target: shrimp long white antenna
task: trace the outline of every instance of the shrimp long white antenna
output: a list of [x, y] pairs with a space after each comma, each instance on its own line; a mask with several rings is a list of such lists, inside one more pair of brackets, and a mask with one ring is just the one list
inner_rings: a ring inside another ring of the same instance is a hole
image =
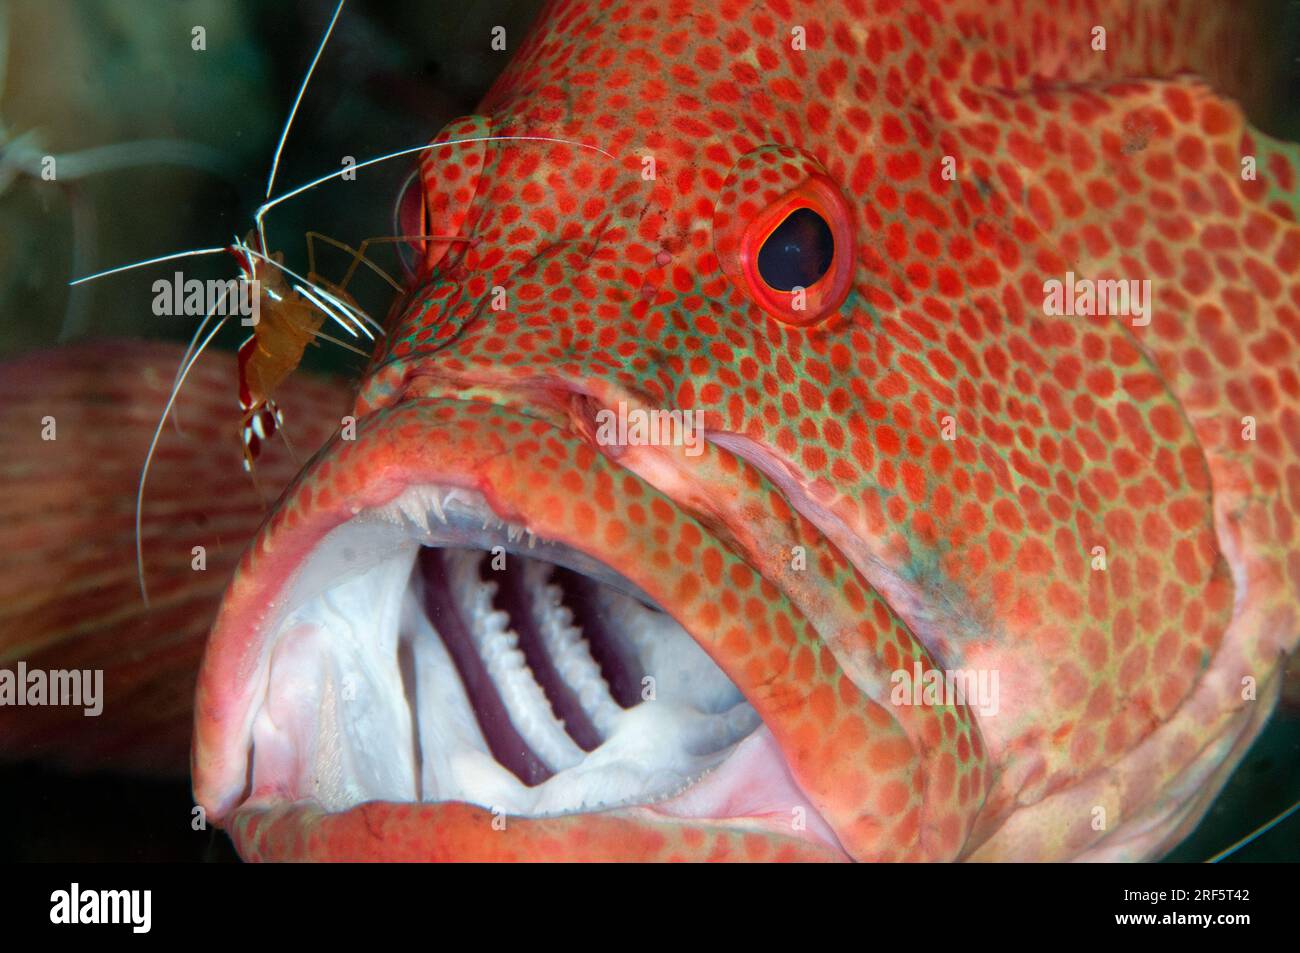
[[[228, 315], [221, 318], [183, 366], [174, 383], [155, 430], [140, 475], [135, 506], [135, 534], [138, 581], [143, 602], [148, 608], [149, 602], [144, 570], [142, 531], [142, 507], [148, 472], [166, 422], [188, 374], [204, 350], [228, 319]], [[209, 313], [209, 317], [222, 307], [227, 293], [223, 290], [219, 299]]]
[[172, 253], [119, 266], [68, 281], [69, 286], [75, 286], [111, 275], [185, 257], [198, 256], [221, 253], [229, 250], [224, 245], [219, 247], [196, 249]]
[[[178, 379], [182, 370], [186, 365], [208, 323], [215, 314], [215, 309], [208, 313], [196, 328], [183, 354], [177, 369], [177, 373], [173, 383]], [[236, 235], [232, 239], [232, 243], [223, 250], [229, 251], [242, 252], [246, 254], [253, 254], [252, 249]], [[244, 274], [245, 279], [250, 279], [255, 276], [249, 274]]]
[[[239, 249], [255, 259], [262, 261], [294, 279], [302, 285], [311, 288], [315, 295], [323, 297], [333, 303], [358, 325], [371, 341], [375, 339], [363, 322], [368, 322], [382, 334], [384, 329], [362, 310], [341, 300], [316, 284], [282, 263], [241, 243]], [[356, 338], [356, 334], [346, 322], [342, 321], [312, 296], [306, 293], [304, 288], [296, 288], [325, 313], [333, 318]]]
[[[347, 0], [339, 0], [337, 5], [300, 86], [283, 128], [273, 158], [267, 181], [266, 197], [269, 198], [273, 189], [282, 152], [294, 119], [314, 71]], [[215, 254], [228, 249], [220, 247], [174, 253], [110, 269], [72, 280], [69, 285], [74, 286], [99, 278], [129, 270], [193, 255]], [[260, 209], [256, 221], [261, 248], [267, 248]], [[0, 21], [6, 27], [8, 22]]]
[[[324, 183], [353, 171], [385, 161], [442, 147], [481, 141], [537, 141], [565, 144], [594, 151], [616, 160], [616, 156], [595, 145], [561, 138], [537, 136], [486, 136], [423, 144], [368, 159], [354, 165], [331, 172], [263, 203], [255, 212], [255, 224], [260, 237], [263, 233], [262, 219], [266, 212], [278, 204], [304, 193]], [[176, 252], [119, 266], [71, 280], [68, 285], [73, 286], [119, 273], [185, 257], [216, 254], [229, 251], [228, 245]], [[259, 252], [253, 251], [254, 255], [263, 260], [271, 260]], [[238, 246], [247, 251], [250, 247], [239, 241]], [[271, 262], [287, 272], [284, 266]], [[266, 248], [264, 240], [260, 246]]]
[[1205, 863], [1217, 863], [1253, 842], [1300, 810], [1300, 800], [1238, 841], [1208, 859]]
[[353, 173], [357, 170], [386, 161], [443, 147], [476, 142], [503, 141], [532, 141], [565, 144], [597, 152], [616, 161], [618, 157], [595, 145], [557, 137], [519, 135], [515, 136], [504, 135], [500, 136], [482, 136], [428, 143], [399, 150], [343, 167], [266, 201], [257, 210], [254, 217], [257, 229], [261, 235], [263, 216], [273, 207], [331, 180]]
[[308, 300], [322, 312], [333, 319], [350, 334], [355, 338], [359, 337], [356, 330], [329, 306], [326, 302], [315, 295], [304, 286], [296, 283], [293, 287], [296, 292]]
[[[269, 198], [272, 192], [282, 151], [294, 119], [317, 64], [325, 48], [345, 4], [346, 0], [339, 0], [334, 12], [303, 79], [285, 123], [274, 155], [267, 182], [265, 197]], [[259, 238], [263, 239], [263, 247], [265, 248], [264, 236], [259, 232]]]
[[317, 293], [335, 306], [344, 309], [356, 320], [357, 316], [365, 320], [358, 322], [358, 327], [371, 341], [375, 340], [374, 335], [364, 322], [368, 322], [379, 330], [381, 334], [384, 333], [382, 327], [375, 322], [364, 311], [352, 306], [337, 296], [322, 288], [316, 288]]
[[[71, 280], [68, 286], [75, 286], [115, 274], [138, 269], [160, 263], [195, 256], [200, 256], [228, 252], [231, 247], [239, 247], [243, 244], [237, 240], [233, 246], [222, 246], [211, 248], [195, 249], [172, 253], [119, 266]], [[174, 382], [179, 379], [200, 336], [215, 313], [215, 307], [204, 318], [195, 331], [184, 353]]]
[[[253, 270], [244, 276], [248, 280], [255, 278], [255, 268], [254, 261], [262, 261], [302, 283], [313, 288], [320, 294], [327, 294], [324, 290], [300, 275], [296, 271], [255, 249], [236, 236], [225, 250], [233, 250], [243, 254]], [[191, 354], [209, 322], [213, 317], [216, 311], [210, 311], [196, 328], [183, 354], [177, 373], [177, 378], [188, 361]], [[381, 334], [384, 330], [364, 312], [357, 308], [352, 308], [340, 300], [339, 305], [348, 310], [349, 316], [356, 320], [358, 316], [379, 329]], [[330, 342], [345, 346], [343, 342], [318, 332], [318, 336]], [[354, 348], [349, 348], [363, 356], [369, 356]], [[356, 336], [345, 323], [344, 328]], [[366, 332], [372, 341], [374, 336]], [[331, 300], [339, 300], [330, 295]], [[328, 309], [321, 309], [329, 314]], [[358, 320], [358, 325], [365, 329]]]

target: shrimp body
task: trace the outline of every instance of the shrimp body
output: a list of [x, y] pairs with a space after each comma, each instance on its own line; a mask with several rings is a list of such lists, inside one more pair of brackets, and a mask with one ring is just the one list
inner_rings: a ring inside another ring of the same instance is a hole
[[[255, 283], [250, 299], [259, 301], [252, 333], [238, 349], [238, 397], [241, 411], [240, 430], [245, 469], [250, 471], [264, 441], [270, 438], [284, 421], [271, 395], [300, 363], [307, 345], [319, 334], [325, 315], [297, 290], [289, 288], [278, 268], [257, 269], [252, 256], [246, 254], [236, 245], [230, 251], [240, 263], [242, 281]], [[284, 257], [278, 253], [270, 258], [279, 265]]]

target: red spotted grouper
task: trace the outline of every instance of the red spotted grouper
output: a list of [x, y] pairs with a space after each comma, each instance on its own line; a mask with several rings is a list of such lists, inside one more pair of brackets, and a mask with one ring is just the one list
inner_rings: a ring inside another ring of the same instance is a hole
[[[477, 112], [439, 131], [401, 205], [405, 232], [467, 239], [414, 241], [415, 268], [356, 396], [353, 428], [318, 401], [333, 439], [296, 477], [242, 556], [223, 597], [198, 675], [192, 758], [195, 797], [248, 859], [1142, 859], [1165, 852], [1196, 823], [1271, 712], [1300, 628], [1300, 198], [1300, 149], [1251, 130], [1234, 98], [1249, 93], [1250, 22], [1228, 4], [1197, 0], [1059, 2], [560, 0], [549, 5]], [[155, 533], [149, 555], [184, 569], [200, 530]], [[203, 601], [169, 609], [199, 619]]]

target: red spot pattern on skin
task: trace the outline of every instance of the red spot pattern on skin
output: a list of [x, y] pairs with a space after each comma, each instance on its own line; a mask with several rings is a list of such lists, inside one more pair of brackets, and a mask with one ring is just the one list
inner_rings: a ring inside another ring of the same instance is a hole
[[[879, 859], [1074, 854], [1102, 841], [1097, 831], [1034, 826], [1034, 806], [1055, 794], [1086, 814], [1107, 771], [1125, 793], [1119, 818], [1165, 809], [1162, 786], [1195, 760], [1185, 708], [1211, 659], [1228, 656], [1263, 674], [1274, 670], [1300, 575], [1291, 545], [1300, 497], [1300, 318], [1297, 150], [1248, 132], [1235, 105], [1179, 73], [1200, 66], [1230, 15], [1143, 17], [1133, 3], [1045, 3], [1028, 12], [980, 2], [904, 3], [828, 21], [826, 7], [789, 2], [758, 11], [727, 2], [719, 12], [630, 0], [593, 20], [579, 3], [554, 3], [546, 40], [526, 44], [481, 108], [495, 132], [573, 138], [614, 155], [562, 144], [489, 142], [473, 194], [454, 226], [473, 238], [401, 303], [358, 405], [376, 436], [418, 398], [482, 402], [473, 437], [425, 422], [415, 442], [499, 441], [502, 456], [488, 469], [518, 492], [529, 521], [614, 553], [638, 552], [636, 567], [654, 567], [675, 614], [707, 631], [719, 661], [766, 714], [797, 778], [854, 857]], [[774, 321], [719, 265], [718, 232], [737, 230], [815, 167], [836, 182], [848, 203], [857, 249], [851, 292], [841, 308], [806, 328]], [[655, 449], [660, 467], [634, 480], [603, 455], [575, 451], [568, 399], [576, 392], [603, 404], [700, 410], [707, 430], [737, 435], [844, 528], [832, 545], [749, 463], [712, 445], [696, 459]], [[1002, 716], [981, 719], [973, 706], [888, 704], [891, 672], [923, 665], [1002, 673]], [[1079, 278], [1152, 281], [1146, 325], [1122, 315], [1068, 316], [1046, 313], [1044, 281]], [[646, 854], [771, 859], [783, 849], [774, 839], [686, 830], [644, 832]], [[310, 509], [325, 510], [356, 494], [345, 447], [308, 479]], [[1223, 532], [1254, 579], [1245, 629], [1233, 630], [1233, 576], [1220, 546]], [[430, 201], [453, 207], [470, 173], [426, 162]], [[1089, 28], [1104, 14], [1112, 36], [1136, 37], [1101, 57], [1086, 49]], [[1243, 731], [1230, 697], [1199, 696], [1220, 721], [1195, 730]], [[505, 426], [513, 409], [561, 429], [522, 440]], [[811, 23], [806, 51], [789, 50], [789, 23]], [[589, 819], [589, 828], [630, 836], [614, 816]], [[796, 573], [781, 553], [805, 546], [809, 569]], [[1242, 180], [1240, 158], [1258, 156], [1259, 180]], [[489, 310], [485, 292], [506, 288], [505, 310]], [[578, 826], [551, 835], [575, 852]], [[946, 155], [956, 159], [956, 180], [939, 174]], [[704, 526], [740, 527], [723, 541]]]

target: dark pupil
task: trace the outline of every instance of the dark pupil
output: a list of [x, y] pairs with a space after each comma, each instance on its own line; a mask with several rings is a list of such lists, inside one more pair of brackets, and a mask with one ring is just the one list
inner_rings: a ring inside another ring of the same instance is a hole
[[760, 250], [757, 259], [758, 272], [770, 287], [779, 291], [790, 291], [796, 286], [808, 288], [823, 276], [831, 266], [834, 250], [834, 241], [830, 227], [823, 218], [811, 209], [805, 207], [796, 210], [786, 217], [767, 239]]

